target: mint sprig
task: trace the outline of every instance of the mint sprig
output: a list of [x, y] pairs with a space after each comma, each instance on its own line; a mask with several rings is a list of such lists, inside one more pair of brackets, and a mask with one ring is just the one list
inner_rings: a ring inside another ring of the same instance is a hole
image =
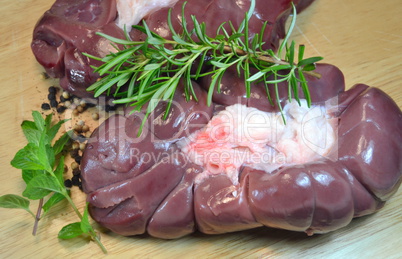
[[[39, 220], [44, 217], [50, 209], [63, 200], [67, 200], [70, 205], [79, 218], [79, 222], [72, 223], [62, 228], [58, 235], [59, 239], [67, 239], [82, 236], [88, 236], [97, 243], [104, 253], [108, 253], [100, 241], [98, 236], [89, 222], [88, 211], [88, 204], [85, 208], [82, 215], [70, 197], [70, 191], [64, 187], [64, 157], [61, 153], [70, 139], [70, 132], [64, 133], [58, 140], [53, 141], [61, 127], [68, 120], [62, 120], [52, 126], [52, 114], [48, 115], [44, 119], [38, 111], [32, 111], [33, 121], [23, 121], [21, 127], [28, 142], [26, 146], [18, 151], [11, 162], [11, 166], [22, 170], [22, 177], [27, 186], [21, 196], [13, 194], [7, 194], [0, 197], [0, 207], [7, 208], [23, 209], [30, 213], [35, 219], [33, 234], [35, 235]], [[36, 215], [30, 210], [30, 203], [34, 200], [39, 200], [39, 206]], [[41, 215], [42, 210], [45, 212]]]

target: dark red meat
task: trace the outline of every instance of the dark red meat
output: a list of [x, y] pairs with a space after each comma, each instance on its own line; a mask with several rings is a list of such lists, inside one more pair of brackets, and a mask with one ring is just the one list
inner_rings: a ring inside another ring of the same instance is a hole
[[[194, 179], [205, 169], [188, 161], [177, 146], [177, 140], [201, 128], [208, 123], [214, 113], [225, 106], [240, 103], [266, 111], [278, 111], [278, 104], [270, 105], [267, 101], [267, 92], [262, 84], [252, 85], [251, 99], [246, 99], [244, 83], [234, 69], [228, 71], [223, 78], [219, 93], [215, 93], [212, 106], [206, 106], [206, 90], [211, 79], [207, 77], [193, 84], [198, 100], [185, 101], [183, 83], [179, 84], [167, 121], [162, 119], [167, 104], [159, 104], [145, 125], [141, 135], [137, 135], [145, 111], [130, 114], [129, 108], [124, 115], [114, 115], [103, 123], [93, 134], [84, 153], [81, 165], [83, 189], [88, 195], [91, 216], [102, 225], [121, 235], [134, 235], [146, 233], [159, 238], [178, 238], [196, 231], [213, 234], [237, 231], [264, 226], [300, 231], [310, 234], [328, 232], [347, 225], [353, 218], [370, 214], [381, 208], [384, 204], [397, 190], [402, 180], [402, 113], [392, 99], [380, 90], [363, 85], [357, 85], [346, 92], [342, 72], [332, 65], [319, 64], [316, 71], [322, 74], [322, 80], [307, 76], [314, 104], [329, 102], [330, 114], [338, 119], [338, 146], [332, 149], [328, 157], [303, 164], [284, 166], [270, 173], [244, 166], [239, 176], [239, 184], [234, 185], [229, 177], [223, 174], [211, 176], [199, 182]], [[90, 67], [101, 64], [84, 56], [83, 52], [102, 57], [113, 50], [109, 41], [96, 35], [96, 31], [123, 38], [123, 31], [114, 24], [117, 14], [115, 0], [81, 0], [77, 1], [57, 0], [38, 22], [33, 33], [32, 49], [38, 61], [52, 77], [61, 78], [60, 83], [63, 88], [81, 97], [92, 96], [85, 89], [99, 78]], [[190, 0], [186, 8], [187, 21], [191, 21], [190, 15], [195, 15], [199, 21], [207, 23], [208, 35], [214, 36], [220, 23], [231, 21], [237, 28], [249, 7], [249, 1], [215, 0], [202, 1]], [[265, 48], [277, 49], [279, 41], [285, 34], [284, 25], [290, 13], [291, 0], [257, 0], [255, 11], [250, 20], [250, 38], [260, 31], [264, 21], [269, 21], [264, 36]], [[168, 37], [166, 18], [168, 9], [162, 9], [144, 18], [151, 30]], [[184, 1], [180, 0], [173, 8], [173, 25], [179, 33], [181, 8]], [[288, 97], [286, 87], [280, 83], [279, 90], [281, 105]], [[294, 1], [299, 11], [308, 6], [313, 0]], [[140, 33], [131, 31], [132, 39], [144, 39]], [[274, 88], [268, 87], [269, 94], [274, 97]]]
[[[37, 60], [45, 69], [50, 76], [60, 78], [60, 84], [66, 90], [80, 97], [93, 97], [92, 93], [87, 92], [86, 88], [95, 82], [99, 77], [90, 66], [98, 66], [102, 63], [83, 56], [83, 52], [102, 57], [115, 50], [108, 40], [96, 35], [98, 31], [119, 38], [125, 38], [123, 31], [114, 23], [117, 15], [115, 0], [79, 0], [75, 1], [63, 0], [57, 0], [50, 9], [42, 17], [35, 26], [31, 48]], [[187, 0], [186, 16], [191, 22], [190, 15], [195, 14], [200, 22], [206, 22], [209, 34], [214, 34], [220, 23], [231, 20], [235, 26], [239, 25], [249, 7], [249, 1], [236, 3], [231, 0], [209, 1]], [[290, 13], [291, 0], [257, 0], [255, 13], [250, 21], [250, 37], [259, 32], [264, 21], [269, 21], [265, 33], [266, 47], [277, 49], [279, 39], [284, 37], [284, 25]], [[164, 31], [167, 27], [166, 18], [168, 9], [163, 9], [152, 14], [145, 19], [149, 25], [151, 29], [165, 37], [169, 37]], [[174, 17], [173, 21], [175, 29], [179, 31], [181, 27], [177, 15], [181, 13], [183, 1], [179, 0], [173, 8]], [[299, 11], [303, 9], [310, 4], [312, 0], [293, 1], [300, 6]], [[133, 29], [131, 34], [133, 39], [138, 40], [144, 37]]]
[[[231, 32], [231, 28], [228, 22], [230, 21], [234, 26], [234, 28], [238, 28], [245, 17], [245, 13], [250, 9], [250, 1], [226, 1], [219, 0], [197, 1], [179, 0], [172, 8], [172, 23], [177, 33], [182, 33], [181, 25], [182, 7], [184, 2], [188, 2], [185, 11], [185, 17], [188, 23], [189, 30], [194, 28], [191, 16], [194, 15], [199, 22], [206, 22], [207, 36], [215, 37], [218, 29], [222, 23], [226, 23], [224, 27], [228, 32]], [[313, 2], [313, 0], [299, 0], [295, 1], [287, 0], [257, 0], [255, 10], [249, 22], [249, 39], [251, 40], [255, 34], [259, 33], [265, 21], [268, 21], [264, 36], [265, 48], [277, 49], [279, 44], [279, 40], [285, 37], [285, 24], [288, 17], [291, 12], [291, 2], [295, 3], [297, 10], [300, 12]], [[164, 8], [149, 15], [144, 20], [151, 30], [168, 38], [172, 38], [167, 21], [169, 8]], [[143, 40], [145, 36], [134, 30], [131, 34], [133, 39]]]
[[[132, 235], [146, 233], [161, 238], [177, 238], [197, 230], [209, 234], [224, 233], [265, 226], [305, 232], [311, 234], [332, 231], [347, 225], [353, 218], [370, 214], [381, 208], [398, 188], [402, 178], [402, 112], [392, 99], [379, 89], [360, 84], [345, 92], [343, 75], [335, 66], [320, 63], [317, 68], [323, 78], [310, 80], [311, 89], [315, 89], [312, 98], [313, 103], [331, 102], [330, 112], [338, 118], [338, 146], [332, 149], [328, 157], [303, 164], [285, 166], [270, 173], [245, 166], [240, 173], [238, 185], [234, 185], [228, 176], [222, 174], [211, 176], [198, 183], [193, 179], [204, 169], [183, 158], [175, 143], [178, 138], [170, 138], [183, 127], [200, 128], [208, 121], [186, 120], [196, 114], [205, 114], [205, 118], [212, 115], [212, 110], [204, 105], [204, 101], [198, 103], [193, 100], [186, 102], [180, 89], [173, 100], [190, 111], [183, 114], [172, 112], [172, 119], [183, 117], [175, 123], [168, 122], [151, 130], [160, 120], [149, 120], [144, 133], [150, 136], [135, 144], [141, 149], [141, 154], [145, 156], [149, 150], [154, 154], [153, 167], [143, 166], [142, 162], [127, 162], [130, 152], [120, 147], [121, 143], [137, 142], [133, 134], [131, 140], [118, 131], [109, 131], [113, 138], [103, 143], [104, 139], [99, 137], [100, 133], [109, 129], [111, 124], [117, 129], [132, 129], [134, 133], [139, 122], [135, 118], [143, 113], [113, 117], [100, 126], [84, 153], [82, 164], [83, 189], [87, 192], [91, 216], [101, 224], [122, 235]], [[223, 80], [233, 85], [233, 92], [215, 96], [215, 110], [219, 110], [221, 105], [229, 105], [233, 102], [224, 103], [239, 94], [240, 101], [249, 106], [253, 106], [255, 102], [243, 98], [243, 80], [228, 73]], [[198, 85], [194, 84], [198, 95], [207, 94]], [[170, 141], [163, 141], [156, 136], [162, 132]], [[159, 116], [164, 105], [160, 104], [155, 114]], [[287, 98], [287, 91], [281, 90], [281, 98]], [[103, 159], [100, 154], [106, 157], [110, 155], [113, 160]], [[120, 150], [121, 158], [117, 159], [116, 150]], [[157, 157], [161, 150], [166, 151], [163, 156]], [[257, 84], [254, 91], [259, 91]]]
[[[242, 73], [239, 78], [236, 67], [231, 67], [225, 72], [218, 90], [216, 89], [213, 96], [213, 101], [217, 104], [226, 105], [232, 105], [238, 103], [247, 104], [247, 106], [256, 108], [263, 111], [272, 112], [278, 112], [279, 108], [275, 100], [275, 90], [272, 85], [268, 85], [268, 91], [273, 100], [274, 104], [273, 106], [269, 103], [264, 82], [252, 83], [250, 98], [247, 98], [245, 85]], [[344, 77], [341, 71], [335, 66], [327, 64], [317, 64], [316, 72], [327, 76], [326, 80], [320, 80], [310, 75], [305, 75], [306, 79], [309, 83], [309, 87], [313, 104], [317, 104], [322, 103], [344, 91], [345, 88]], [[279, 94], [281, 97], [281, 105], [283, 107], [288, 99], [288, 93], [287, 82], [278, 83]], [[201, 84], [205, 90], [209, 89], [211, 81], [211, 76], [203, 77]], [[298, 93], [301, 99], [305, 97], [301, 88], [300, 88]], [[273, 77], [269, 77], [268, 80], [273, 80]]]
[[97, 80], [99, 76], [93, 73], [91, 65], [100, 66], [100, 62], [88, 58], [82, 55], [83, 52], [98, 56], [104, 56], [114, 50], [108, 40], [95, 34], [97, 32], [102, 32], [112, 36], [122, 38], [125, 34], [114, 23], [117, 13], [116, 8], [116, 4], [114, 0], [81, 0], [77, 1], [57, 0], [50, 9], [42, 17], [35, 26], [31, 48], [38, 62], [45, 68], [47, 73], [53, 77], [60, 78], [60, 84], [66, 90], [80, 97], [90, 97], [93, 95], [87, 92], [86, 88]]

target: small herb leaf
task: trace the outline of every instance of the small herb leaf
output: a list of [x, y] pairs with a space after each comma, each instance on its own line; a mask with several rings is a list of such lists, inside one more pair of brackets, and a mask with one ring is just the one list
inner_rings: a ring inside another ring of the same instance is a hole
[[80, 225], [81, 229], [83, 233], [89, 233], [91, 231], [92, 227], [89, 222], [88, 211], [88, 203], [87, 203], [81, 220]]
[[21, 127], [23, 131], [25, 136], [29, 143], [32, 143], [38, 145], [40, 140], [41, 134], [39, 130], [37, 128], [35, 123], [34, 122], [25, 120], [21, 125]]
[[23, 209], [27, 211], [34, 216], [29, 207], [30, 203], [31, 202], [27, 199], [17, 195], [11, 194], [7, 194], [0, 197], [0, 207], [5, 208], [12, 208]]
[[55, 205], [63, 200], [67, 199], [66, 198], [65, 196], [59, 193], [54, 193], [46, 203], [42, 207], [45, 212], [48, 212], [50, 208], [51, 208]]
[[60, 160], [59, 165], [58, 163], [56, 170], [55, 168], [54, 174], [58, 181], [61, 186], [65, 185], [64, 184], [64, 176], [63, 178], [64, 170], [64, 158], [63, 156]]
[[25, 147], [17, 152], [14, 158], [11, 162], [11, 165], [16, 168], [24, 170], [45, 170], [45, 168], [41, 162], [38, 156], [39, 150], [38, 146], [32, 143], [28, 143]]
[[[59, 233], [59, 238], [64, 239], [69, 239], [83, 234], [83, 229], [101, 249], [104, 253], [108, 253], [106, 249], [103, 245], [90, 224], [89, 225], [87, 206], [83, 217], [69, 196], [70, 192], [64, 185], [64, 157], [58, 155], [67, 143], [69, 139], [69, 131], [58, 139], [52, 148], [51, 143], [63, 124], [66, 120], [61, 121], [52, 126], [52, 115], [48, 115], [45, 120], [37, 110], [31, 113], [35, 121], [25, 121], [20, 125], [29, 143], [23, 148], [16, 153], [10, 165], [22, 170], [22, 177], [27, 185], [22, 194], [26, 199], [17, 195], [9, 194], [0, 197], [0, 207], [9, 208], [20, 208], [29, 212], [35, 219], [33, 234], [37, 233], [36, 232], [42, 209], [44, 210], [43, 216], [55, 205], [61, 201], [66, 199], [81, 221], [65, 226]], [[36, 215], [29, 210], [30, 200], [37, 200], [40, 199], [38, 210]], [[53, 193], [53, 194], [42, 207], [43, 200]], [[128, 77], [124, 73], [123, 77]]]
[[57, 155], [62, 151], [64, 147], [68, 142], [70, 139], [71, 131], [68, 131], [59, 138], [55, 143], [53, 147], [54, 153], [56, 155]]
[[43, 198], [52, 192], [58, 192], [62, 193], [63, 190], [62, 190], [60, 185], [57, 180], [53, 176], [43, 175], [39, 175], [32, 179], [28, 184], [26, 188], [23, 193], [23, 196], [28, 198], [32, 200], [35, 200]]
[[22, 177], [25, 183], [28, 184], [34, 177], [45, 174], [46, 172], [43, 170], [22, 170]]
[[32, 115], [34, 119], [34, 122], [36, 126], [36, 128], [40, 131], [44, 131], [45, 127], [45, 121], [42, 116], [38, 111], [34, 111], [33, 110]]
[[83, 234], [83, 231], [82, 231], [80, 222], [76, 222], [65, 226], [60, 230], [58, 234], [58, 238], [63, 239], [71, 239], [79, 236]]
[[49, 136], [49, 141], [52, 141], [56, 135], [62, 125], [67, 121], [68, 121], [67, 119], [65, 120], [61, 120], [53, 126], [51, 128], [49, 125], [49, 130], [47, 132], [48, 138]]

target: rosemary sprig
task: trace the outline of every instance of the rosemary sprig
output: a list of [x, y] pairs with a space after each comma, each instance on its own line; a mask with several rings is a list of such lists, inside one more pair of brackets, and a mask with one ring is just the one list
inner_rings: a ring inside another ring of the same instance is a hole
[[[133, 26], [133, 28], [145, 33], [147, 37], [145, 41], [131, 41], [128, 35], [125, 40], [116, 38], [100, 33], [99, 34], [115, 44], [123, 45], [123, 49], [110, 54], [103, 58], [99, 58], [88, 54], [86, 56], [104, 62], [101, 66], [93, 68], [102, 78], [86, 90], [95, 92], [95, 98], [105, 93], [116, 97], [115, 104], [131, 104], [138, 111], [147, 103], [146, 117], [153, 111], [160, 101], [171, 102], [180, 79], [185, 81], [185, 91], [187, 100], [192, 96], [197, 100], [190, 80], [195, 80], [208, 75], [213, 76], [208, 91], [208, 106], [212, 101], [212, 97], [224, 74], [230, 66], [236, 66], [238, 72], [243, 71], [247, 97], [250, 97], [252, 82], [264, 81], [268, 90], [268, 84], [274, 85], [276, 102], [282, 112], [278, 90], [278, 83], [288, 81], [289, 100], [294, 97], [300, 104], [297, 88], [301, 87], [310, 107], [311, 101], [308, 87], [304, 74], [309, 74], [319, 78], [320, 75], [314, 72], [316, 62], [320, 61], [323, 57], [304, 58], [304, 45], [299, 46], [298, 59], [296, 63], [295, 50], [295, 43], [288, 44], [288, 40], [296, 21], [296, 10], [293, 4], [293, 17], [287, 34], [276, 53], [269, 49], [263, 49], [263, 37], [267, 22], [263, 25], [261, 31], [249, 42], [249, 28], [248, 24], [255, 7], [255, 1], [251, 0], [251, 7], [237, 30], [229, 20], [230, 32], [224, 27], [225, 23], [219, 26], [214, 38], [207, 36], [205, 23], [198, 22], [194, 15], [190, 16], [195, 28], [189, 31], [185, 14], [185, 2], [182, 8], [182, 33], [177, 33], [173, 27], [170, 10], [168, 16], [168, 23], [172, 36], [172, 40], [166, 39], [151, 31], [145, 22], [140, 26]], [[201, 68], [205, 65], [211, 66], [212, 70], [208, 72], [201, 72]], [[267, 89], [267, 100], [274, 105]], [[249, 71], [253, 67], [259, 71], [253, 74]], [[165, 115], [168, 114], [170, 105], [167, 105]], [[268, 80], [269, 76], [273, 76], [274, 80]], [[281, 57], [284, 50], [285, 52], [283, 59]], [[124, 84], [129, 87], [123, 89]]]

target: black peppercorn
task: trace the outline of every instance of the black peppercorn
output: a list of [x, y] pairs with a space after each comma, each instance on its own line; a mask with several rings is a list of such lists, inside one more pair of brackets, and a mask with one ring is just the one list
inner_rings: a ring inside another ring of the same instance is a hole
[[66, 107], [64, 106], [60, 106], [57, 108], [57, 112], [59, 113], [63, 113], [66, 109]]
[[73, 187], [71, 186], [73, 185], [71, 180], [69, 179], [65, 180], [64, 183], [65, 187], [69, 188]]
[[43, 103], [41, 106], [42, 109], [45, 110], [50, 110], [51, 108], [49, 104], [47, 103]]
[[77, 168], [73, 170], [73, 175], [80, 175], [81, 173], [81, 171]]
[[78, 154], [79, 156], [78, 149], [73, 149], [71, 150], [70, 151], [70, 156], [75, 159], [76, 156], [77, 158]]
[[51, 94], [56, 94], [57, 90], [57, 88], [53, 86], [51, 86], [48, 88], [48, 92]]
[[81, 162], [82, 157], [81, 156], [77, 156], [74, 158], [76, 163], [80, 164]]
[[49, 101], [57, 99], [56, 98], [56, 97], [55, 93], [49, 93], [48, 95], [48, 99]]
[[106, 105], [105, 108], [106, 113], [107, 112], [114, 111], [116, 110], [116, 106], [112, 105]]
[[74, 175], [71, 180], [72, 181], [72, 185], [77, 186], [78, 186], [78, 185], [80, 182], [80, 176], [78, 175]]
[[58, 102], [54, 99], [50, 100], [50, 106], [54, 108], [56, 108], [58, 106]]

